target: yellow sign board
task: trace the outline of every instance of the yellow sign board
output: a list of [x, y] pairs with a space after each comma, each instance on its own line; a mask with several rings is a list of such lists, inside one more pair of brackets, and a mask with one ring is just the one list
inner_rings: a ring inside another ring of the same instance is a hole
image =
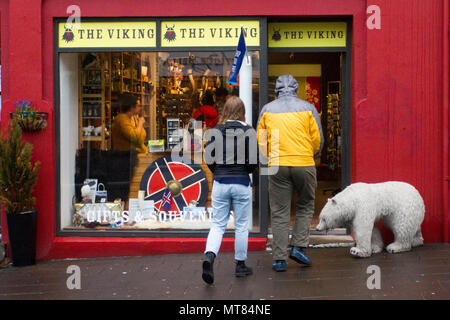
[[241, 25], [243, 25], [246, 34], [245, 38], [246, 46], [260, 46], [260, 32], [259, 21], [254, 20], [250, 21], [161, 21], [161, 47], [235, 47], [237, 46], [241, 30]]
[[271, 48], [296, 47], [346, 47], [347, 25], [345, 22], [313, 22], [287, 23], [268, 23], [268, 46]]
[[58, 42], [59, 48], [141, 48], [156, 47], [156, 22], [152, 21], [127, 21], [113, 22], [104, 21], [100, 22], [81, 22], [78, 29], [75, 24], [69, 27], [63, 22], [59, 23], [58, 28]]

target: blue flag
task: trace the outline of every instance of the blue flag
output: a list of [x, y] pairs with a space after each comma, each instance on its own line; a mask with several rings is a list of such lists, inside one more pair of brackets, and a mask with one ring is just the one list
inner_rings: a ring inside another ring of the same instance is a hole
[[246, 46], [245, 41], [244, 30], [242, 26], [241, 28], [241, 32], [238, 44], [233, 62], [230, 72], [229, 79], [228, 77], [227, 83], [233, 84], [237, 84], [237, 77], [239, 73], [242, 63], [244, 57], [246, 52]]

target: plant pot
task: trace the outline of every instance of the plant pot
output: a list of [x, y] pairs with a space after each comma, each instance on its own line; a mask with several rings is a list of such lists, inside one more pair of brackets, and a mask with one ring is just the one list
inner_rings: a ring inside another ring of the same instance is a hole
[[35, 264], [36, 248], [36, 239], [37, 217], [37, 209], [14, 214], [8, 213], [6, 214], [9, 239], [9, 245], [13, 262], [13, 266], [22, 266], [33, 265]]
[[45, 129], [47, 125], [48, 113], [44, 112], [37, 112], [33, 113], [33, 117], [29, 117], [26, 112], [18, 113], [13, 113], [13, 111], [10, 115], [12, 119], [16, 119], [19, 125], [22, 129], [24, 131], [28, 132], [32, 132], [39, 131]]

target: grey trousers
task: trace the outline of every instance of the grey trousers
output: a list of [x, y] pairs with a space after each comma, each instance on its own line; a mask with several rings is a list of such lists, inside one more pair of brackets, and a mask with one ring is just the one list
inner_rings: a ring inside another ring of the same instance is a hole
[[286, 260], [289, 238], [289, 234], [291, 203], [292, 190], [294, 189], [298, 194], [298, 200], [296, 206], [296, 213], [295, 222], [292, 233], [291, 246], [307, 247], [309, 243], [309, 230], [311, 221], [314, 211], [315, 191], [317, 187], [316, 169], [314, 166], [306, 167], [292, 167], [280, 166], [278, 172], [274, 175], [269, 176], [269, 200], [271, 212], [271, 222], [273, 237], [273, 260]]

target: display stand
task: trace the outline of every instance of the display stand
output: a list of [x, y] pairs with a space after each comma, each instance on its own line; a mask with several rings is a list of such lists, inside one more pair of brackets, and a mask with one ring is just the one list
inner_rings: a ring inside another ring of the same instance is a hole
[[[79, 123], [79, 149], [85, 148], [88, 142], [92, 144], [92, 147], [106, 150], [110, 148], [110, 142], [105, 140], [107, 139], [106, 129], [111, 121], [109, 108], [111, 101], [110, 91], [108, 82], [109, 76], [109, 70], [107, 61], [104, 54], [93, 55], [91, 54], [79, 55]], [[90, 60], [93, 60], [90, 64], [84, 67]]]
[[[147, 133], [146, 141], [156, 138], [156, 102], [153, 98], [155, 76], [150, 71], [156, 69], [156, 61], [155, 54], [148, 54], [120, 52], [117, 53], [79, 54], [79, 148], [85, 148], [87, 141], [91, 142], [91, 147], [97, 149], [110, 150], [112, 146], [110, 135], [110, 131], [114, 117], [120, 112], [119, 107], [116, 103], [119, 94], [124, 93], [135, 95], [138, 99], [143, 108], [142, 115], [145, 119], [144, 129]], [[84, 66], [89, 60], [93, 60], [88, 66]]]
[[167, 148], [171, 150], [172, 149], [179, 144], [182, 140], [182, 135], [180, 135], [181, 123], [179, 118], [167, 118]]

